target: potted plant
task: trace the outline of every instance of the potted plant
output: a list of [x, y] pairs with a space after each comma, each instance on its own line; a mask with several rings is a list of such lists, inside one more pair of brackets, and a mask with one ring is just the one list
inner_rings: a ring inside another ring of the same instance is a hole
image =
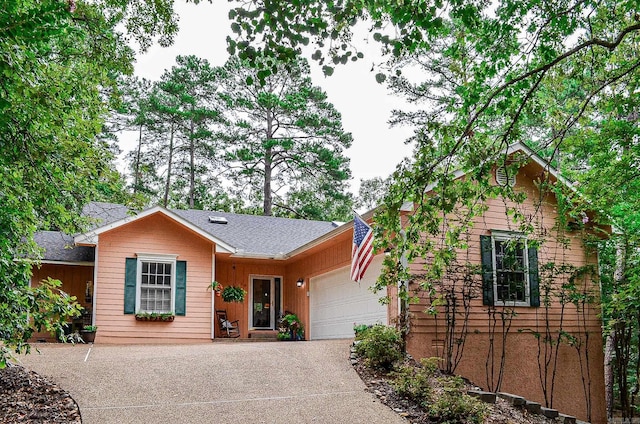
[[81, 331], [82, 339], [85, 343], [93, 343], [95, 339], [95, 335], [98, 327], [94, 325], [85, 325]]
[[228, 286], [223, 289], [221, 294], [222, 298], [225, 302], [243, 302], [247, 292], [243, 288], [235, 286]]
[[277, 340], [288, 340], [295, 341], [304, 340], [304, 327], [299, 319], [296, 314], [290, 313], [286, 313], [280, 320], [279, 325], [279, 332], [277, 336]]
[[222, 284], [216, 281], [212, 281], [212, 283], [207, 287], [210, 289], [214, 292], [217, 297], [221, 296], [221, 291], [222, 293], [223, 288]]

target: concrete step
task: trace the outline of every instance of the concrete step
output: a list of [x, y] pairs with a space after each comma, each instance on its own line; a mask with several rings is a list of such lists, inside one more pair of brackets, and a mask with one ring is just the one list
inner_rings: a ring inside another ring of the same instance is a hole
[[277, 340], [277, 337], [278, 331], [270, 330], [256, 330], [254, 331], [250, 331], [249, 334], [249, 339], [259, 340], [262, 341], [273, 340]]

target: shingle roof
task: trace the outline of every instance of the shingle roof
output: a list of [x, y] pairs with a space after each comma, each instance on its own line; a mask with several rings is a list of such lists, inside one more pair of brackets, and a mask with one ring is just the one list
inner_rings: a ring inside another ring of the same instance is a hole
[[[330, 222], [250, 215], [194, 210], [172, 210], [172, 212], [180, 216], [206, 232], [247, 254], [266, 255], [272, 255], [285, 254], [327, 233], [335, 228], [334, 224]], [[221, 217], [226, 218], [228, 224], [209, 223], [209, 216]]]
[[73, 237], [56, 231], [41, 231], [34, 234], [34, 239], [39, 246], [45, 249], [42, 260], [49, 261], [76, 262], [94, 262], [95, 248], [86, 246], [74, 246], [74, 242]]
[[[336, 224], [328, 222], [251, 215], [195, 210], [170, 210], [175, 214], [189, 222], [204, 232], [236, 249], [237, 253], [256, 256], [275, 256], [288, 253], [312, 241], [336, 228]], [[94, 251], [92, 247], [76, 247], [72, 249], [74, 238], [59, 232], [43, 231], [36, 234], [36, 242], [46, 249], [44, 260], [59, 261], [93, 261]], [[83, 207], [83, 215], [97, 219], [91, 226], [91, 230], [116, 222], [134, 214], [126, 206], [100, 202], [92, 202]], [[227, 224], [210, 223], [209, 216], [226, 218]]]
[[89, 228], [94, 229], [117, 221], [131, 215], [132, 213], [126, 206], [118, 204], [99, 202], [91, 202], [83, 207], [82, 215], [88, 217], [96, 219]]

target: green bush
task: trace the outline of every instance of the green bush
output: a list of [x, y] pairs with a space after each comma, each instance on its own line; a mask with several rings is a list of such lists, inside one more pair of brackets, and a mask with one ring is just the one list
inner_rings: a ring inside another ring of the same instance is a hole
[[358, 324], [354, 323], [353, 329], [355, 334], [355, 339], [358, 340], [360, 339], [364, 332], [370, 328], [371, 328], [371, 325], [363, 324]]
[[401, 360], [403, 356], [401, 350], [401, 340], [400, 333], [393, 328], [378, 324], [376, 324], [358, 335], [360, 341], [356, 346], [356, 353], [365, 358], [365, 363], [372, 368], [385, 369], [390, 370], [396, 361]]
[[412, 366], [401, 366], [395, 375], [392, 385], [398, 394], [418, 402], [423, 407], [427, 407], [431, 400], [432, 390], [429, 380], [431, 376], [426, 372], [424, 368], [416, 368]]
[[443, 377], [439, 379], [443, 387], [443, 391], [438, 396], [434, 397], [431, 403], [428, 407], [429, 416], [432, 421], [442, 424], [482, 424], [488, 412], [486, 404], [479, 400], [464, 393], [464, 385], [462, 379], [457, 376], [453, 377]]
[[392, 384], [398, 394], [411, 399], [419, 403], [422, 407], [427, 408], [432, 400], [433, 389], [432, 388], [432, 382], [438, 367], [438, 363], [442, 359], [436, 357], [432, 358], [425, 358], [421, 359], [421, 366], [401, 366], [394, 376], [395, 378]]

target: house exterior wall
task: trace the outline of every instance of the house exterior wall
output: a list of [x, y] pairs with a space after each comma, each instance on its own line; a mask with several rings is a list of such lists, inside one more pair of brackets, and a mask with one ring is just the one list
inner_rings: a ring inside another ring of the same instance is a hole
[[[156, 213], [100, 234], [97, 253], [97, 276], [95, 289], [96, 303], [96, 324], [99, 328], [96, 335], [96, 343], [142, 343], [189, 342], [210, 340], [212, 320], [211, 291], [207, 288], [213, 279], [212, 268], [213, 264], [214, 244], [160, 213]], [[165, 254], [177, 254], [177, 260], [187, 262], [186, 286], [186, 316], [176, 316], [174, 322], [146, 321], [136, 321], [134, 314], [124, 314], [125, 258], [133, 258], [142, 253]]]
[[[258, 276], [283, 277], [283, 311], [288, 309], [291, 300], [287, 292], [286, 286], [291, 284], [285, 277], [285, 267], [282, 261], [277, 261], [248, 259], [225, 257], [216, 257], [216, 279], [223, 287], [232, 286], [242, 287], [248, 293], [243, 303], [228, 303], [223, 301], [222, 297], [215, 296], [215, 309], [218, 310], [222, 309], [227, 311], [227, 316], [230, 321], [239, 320], [241, 334], [241, 338], [248, 338], [249, 334], [249, 314], [250, 310], [249, 297], [249, 282], [251, 276]], [[216, 324], [216, 337], [220, 336], [218, 327]], [[292, 285], [295, 287], [295, 280]]]
[[[541, 307], [519, 306], [512, 307], [483, 305], [481, 285], [470, 305], [466, 331], [461, 330], [464, 320], [462, 313], [457, 316], [457, 331], [452, 339], [462, 340], [465, 335], [461, 359], [454, 372], [469, 379], [486, 390], [494, 390], [499, 376], [503, 334], [505, 338], [503, 380], [499, 390], [516, 394], [545, 405], [543, 382], [547, 392], [547, 404], [567, 414], [596, 423], [606, 423], [604, 396], [603, 358], [598, 284], [589, 277], [582, 277], [574, 280], [576, 292], [592, 295], [594, 302], [585, 304], [568, 302], [562, 306], [558, 294], [563, 284], [569, 284], [568, 275], [561, 275], [552, 280], [543, 268], [549, 264], [570, 264], [576, 267], [591, 264], [597, 270], [597, 257], [582, 245], [580, 231], [559, 233], [555, 226], [558, 215], [556, 199], [548, 193], [543, 199], [532, 181], [541, 171], [532, 166], [522, 168], [517, 177], [517, 189], [527, 193], [527, 200], [518, 207], [536, 228], [535, 233], [545, 235], [545, 241], [538, 249], [541, 301]], [[444, 310], [440, 308], [435, 316], [424, 313], [432, 304], [426, 293], [421, 290], [419, 303], [410, 305], [411, 325], [407, 349], [416, 358], [444, 356], [446, 344]], [[499, 199], [487, 200], [488, 209], [482, 216], [475, 219], [473, 229], [467, 234], [469, 249], [458, 252], [459, 263], [481, 264], [480, 235], [491, 235], [491, 230], [517, 230], [506, 214], [506, 206], [516, 206]], [[413, 275], [423, 275], [424, 259], [410, 264]], [[545, 308], [544, 285], [551, 288], [550, 303]], [[589, 418], [585, 393], [590, 393], [591, 413]], [[566, 335], [558, 346], [557, 339], [560, 332]], [[414, 280], [411, 289], [418, 288], [419, 277]], [[508, 317], [503, 327], [502, 316]], [[545, 366], [545, 358], [551, 363]]]
[[[296, 313], [303, 322], [306, 330], [306, 339], [313, 338], [310, 329], [309, 299], [308, 295], [310, 278], [350, 265], [351, 256], [352, 236], [352, 231], [347, 231], [311, 249], [298, 257], [294, 257], [287, 265], [286, 269], [287, 277], [287, 296], [290, 300], [291, 311]], [[295, 283], [298, 278], [303, 278], [306, 284], [299, 289]]]
[[[34, 287], [49, 277], [60, 280], [63, 283], [61, 289], [70, 295], [76, 297], [79, 304], [87, 311], [92, 311], [92, 301], [87, 302], [85, 298], [85, 292], [87, 281], [93, 281], [94, 266], [59, 264], [43, 264], [38, 268], [33, 268], [32, 272], [31, 283]], [[43, 332], [33, 334], [33, 340], [40, 340], [42, 339], [50, 341], [55, 339], [55, 335]]]

